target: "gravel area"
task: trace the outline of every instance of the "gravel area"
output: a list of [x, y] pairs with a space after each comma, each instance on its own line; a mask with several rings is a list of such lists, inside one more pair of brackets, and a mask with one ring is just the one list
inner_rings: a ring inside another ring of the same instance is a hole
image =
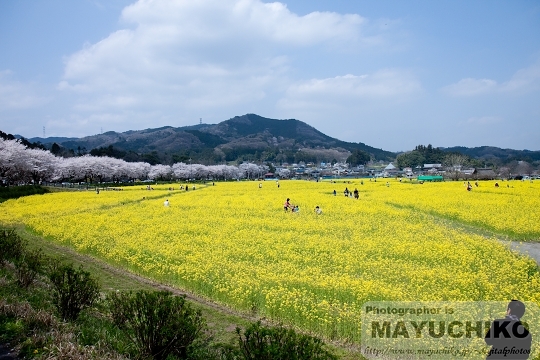
[[530, 243], [522, 242], [524, 243], [516, 242], [510, 242], [510, 247], [515, 250], [520, 252], [521, 253], [529, 256], [535, 260], [540, 267], [540, 243]]

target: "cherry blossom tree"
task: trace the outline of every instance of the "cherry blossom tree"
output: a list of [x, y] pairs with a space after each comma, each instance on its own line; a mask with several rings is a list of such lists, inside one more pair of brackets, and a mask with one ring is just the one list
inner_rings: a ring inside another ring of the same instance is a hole
[[67, 180], [71, 182], [84, 181], [92, 182], [117, 181], [124, 179], [159, 179], [163, 180], [180, 179], [215, 179], [224, 180], [246, 178], [252, 179], [261, 177], [268, 170], [268, 166], [249, 163], [243, 163], [238, 167], [226, 165], [218, 165], [208, 166], [200, 164], [193, 164], [177, 163], [172, 166], [159, 164], [153, 166], [144, 162], [129, 163], [119, 159], [107, 157], [99, 157], [88, 155], [77, 157], [67, 158], [57, 157], [48, 151], [36, 149], [28, 149], [17, 140], [0, 140], [0, 177], [8, 183], [19, 182], [30, 182], [37, 183], [50, 180], [57, 181]]
[[292, 172], [288, 169], [280, 169], [278, 172], [278, 176], [283, 179], [286, 179], [290, 177], [291, 173]]
[[8, 184], [23, 180], [27, 169], [27, 165], [23, 159], [25, 159], [24, 152], [26, 151], [26, 147], [17, 140], [6, 140], [0, 139], [0, 175], [3, 179]]
[[26, 173], [25, 179], [30, 179], [35, 185], [43, 181], [49, 181], [52, 179], [58, 160], [55, 156], [48, 151], [37, 149], [26, 149], [22, 158], [21, 161], [25, 161]]
[[148, 174], [148, 178], [154, 180], [158, 179], [165, 180], [170, 180], [172, 177], [173, 173], [171, 167], [172, 166], [166, 165], [159, 164], [151, 166], [150, 170]]

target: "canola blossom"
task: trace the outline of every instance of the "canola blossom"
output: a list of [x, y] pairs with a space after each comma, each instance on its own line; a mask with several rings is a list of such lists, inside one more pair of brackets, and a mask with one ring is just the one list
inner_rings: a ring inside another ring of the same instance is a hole
[[[188, 191], [178, 190], [178, 184], [154, 186], [154, 192], [135, 187], [119, 191], [54, 193], [10, 200], [0, 205], [0, 224], [23, 223], [42, 236], [135, 272], [187, 290], [233, 308], [292, 325], [328, 338], [359, 343], [361, 334], [361, 306], [368, 301], [504, 301], [515, 299], [540, 303], [540, 275], [535, 261], [511, 250], [499, 240], [501, 234], [513, 239], [536, 241], [540, 240], [540, 224], [534, 217], [538, 207], [539, 183], [512, 182], [512, 187], [494, 187], [494, 182], [481, 182], [479, 187], [468, 193], [460, 182], [415, 184], [393, 180], [373, 182], [365, 179], [346, 182], [281, 181], [279, 189], [274, 182], [241, 182], [218, 183]], [[301, 209], [298, 213], [285, 212], [282, 205], [287, 197]], [[360, 190], [360, 200], [342, 195], [345, 188]], [[323, 211], [320, 216], [313, 211], [317, 204]], [[165, 199], [169, 200], [170, 206], [162, 206]]]

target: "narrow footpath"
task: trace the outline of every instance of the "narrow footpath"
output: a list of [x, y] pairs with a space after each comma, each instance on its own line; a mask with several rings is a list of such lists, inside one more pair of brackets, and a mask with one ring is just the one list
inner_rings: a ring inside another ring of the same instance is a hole
[[523, 243], [512, 241], [508, 243], [510, 243], [510, 248], [528, 256], [534, 259], [539, 266], [540, 266], [540, 243], [529, 243], [523, 242]]

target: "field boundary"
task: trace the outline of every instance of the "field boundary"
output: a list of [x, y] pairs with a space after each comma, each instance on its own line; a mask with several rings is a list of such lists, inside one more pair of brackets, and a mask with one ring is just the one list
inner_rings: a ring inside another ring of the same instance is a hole
[[460, 227], [468, 232], [482, 236], [487, 240], [492, 240], [488, 237], [495, 237], [500, 242], [506, 245], [511, 249], [533, 259], [540, 269], [540, 240], [536, 239], [528, 241], [520, 241], [512, 238], [508, 235], [492, 231], [482, 226], [477, 226], [472, 223], [463, 222], [458, 219], [456, 219], [444, 216], [432, 211], [423, 211], [413, 206], [406, 206], [389, 202], [385, 202], [390, 206], [400, 209], [407, 209], [417, 211], [425, 215], [433, 218], [433, 220], [442, 224], [455, 228]]

